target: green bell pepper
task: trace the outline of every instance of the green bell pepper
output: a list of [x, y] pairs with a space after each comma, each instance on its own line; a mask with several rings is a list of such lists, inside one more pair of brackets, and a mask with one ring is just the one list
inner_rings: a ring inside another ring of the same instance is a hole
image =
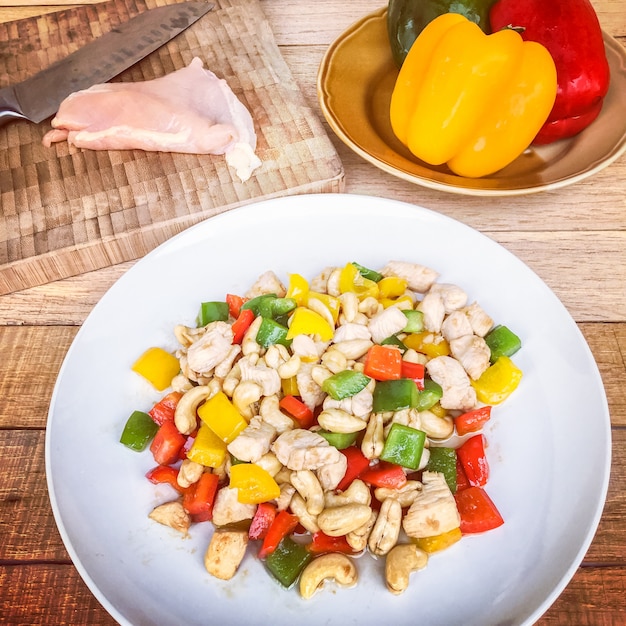
[[427, 25], [437, 17], [445, 13], [459, 13], [478, 25], [486, 33], [490, 33], [489, 10], [495, 0], [390, 0], [388, 5], [387, 22], [388, 35], [393, 58], [398, 67], [402, 65], [409, 50], [418, 36]]
[[400, 466], [406, 468], [417, 470], [419, 466], [423, 452], [426, 436], [426, 432], [398, 423], [393, 423], [386, 438], [383, 449], [380, 455], [380, 459]]
[[407, 350], [407, 346], [395, 335], [391, 335], [391, 336], [381, 341], [379, 345], [387, 345], [396, 346], [400, 351], [403, 355]]
[[274, 344], [281, 344], [289, 347], [292, 341], [287, 339], [288, 328], [282, 324], [268, 317], [263, 317], [256, 336], [256, 342], [263, 347], [266, 348]]
[[430, 379], [424, 379], [424, 388], [418, 392], [418, 398], [415, 407], [419, 411], [427, 410], [433, 407], [441, 398], [443, 394], [442, 386]]
[[354, 265], [362, 276], [366, 278], [375, 282], [379, 282], [383, 278], [382, 274], [376, 271], [363, 266], [355, 262], [352, 262], [352, 265]]
[[198, 327], [202, 327], [214, 321], [227, 321], [229, 318], [229, 307], [227, 302], [211, 301], [213, 302], [202, 302], [200, 306], [200, 310], [197, 317], [197, 323]]
[[448, 447], [439, 447], [431, 446], [429, 449], [430, 456], [426, 468], [427, 471], [438, 472], [443, 474], [447, 484], [453, 494], [457, 491], [457, 467], [456, 463], [457, 455], [455, 449]]
[[126, 423], [119, 441], [127, 447], [136, 451], [143, 451], [152, 440], [158, 431], [159, 427], [153, 420], [149, 414], [141, 411], [134, 411], [130, 416]]
[[296, 542], [287, 535], [280, 542], [274, 551], [265, 558], [265, 565], [268, 570], [277, 581], [288, 589], [294, 583], [304, 568], [311, 560], [313, 556], [307, 549], [305, 545]]
[[502, 325], [498, 325], [491, 330], [484, 338], [491, 352], [490, 362], [493, 363], [502, 355], [509, 357], [516, 353], [521, 347], [521, 339], [507, 327]]
[[280, 298], [275, 294], [264, 294], [251, 299], [243, 304], [241, 309], [251, 309], [256, 316], [262, 316], [262, 317], [276, 320], [286, 315], [295, 309], [297, 305], [296, 300], [292, 298]]
[[341, 400], [355, 395], [366, 387], [369, 383], [371, 378], [359, 372], [352, 370], [344, 370], [327, 378], [322, 384], [322, 390], [335, 400]]
[[407, 318], [407, 324], [403, 330], [403, 332], [408, 333], [416, 333], [424, 331], [423, 311], [409, 309], [402, 311]]
[[395, 411], [407, 408], [413, 408], [417, 406], [418, 398], [418, 389], [416, 383], [409, 378], [383, 381], [377, 381], [373, 394], [373, 412], [376, 413], [382, 412]]
[[358, 432], [350, 433], [337, 433], [324, 430], [317, 431], [317, 433], [325, 439], [333, 446], [340, 450], [345, 449], [354, 444], [359, 433]]

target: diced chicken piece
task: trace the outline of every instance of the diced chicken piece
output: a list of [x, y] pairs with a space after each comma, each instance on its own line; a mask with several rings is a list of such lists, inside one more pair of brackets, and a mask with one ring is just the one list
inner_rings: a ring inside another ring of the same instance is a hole
[[257, 506], [253, 504], [248, 504], [240, 503], [238, 499], [238, 489], [225, 486], [218, 490], [214, 504], [212, 521], [217, 526], [222, 526], [253, 518], [256, 511]]
[[323, 409], [338, 408], [357, 417], [364, 419], [372, 412], [373, 402], [373, 394], [367, 387], [354, 395], [340, 400], [335, 400], [328, 395], [324, 400], [323, 405]]
[[279, 297], [284, 297], [286, 293], [286, 288], [275, 273], [273, 271], [269, 270], [260, 275], [259, 277], [245, 295], [249, 299], [262, 295], [269, 294], [275, 294]]
[[494, 323], [493, 319], [475, 302], [465, 308], [464, 310], [469, 319], [474, 333], [483, 338], [491, 329]]
[[414, 538], [423, 538], [435, 536], [452, 530], [460, 526], [460, 517], [456, 505], [454, 497], [449, 488], [442, 473], [426, 471], [422, 475], [422, 490], [418, 492], [416, 497], [403, 520], [403, 527], [407, 535]]
[[302, 363], [296, 375], [296, 381], [299, 393], [302, 400], [307, 407], [313, 411], [319, 405], [321, 405], [326, 395], [318, 384], [312, 379], [312, 363]]
[[236, 573], [244, 557], [248, 543], [248, 535], [247, 531], [216, 530], [212, 537], [204, 558], [204, 564], [208, 573], [217, 578], [224, 580], [230, 580]]
[[471, 385], [469, 377], [460, 362], [449, 356], [440, 356], [432, 359], [426, 364], [427, 371], [431, 378], [442, 387], [443, 393], [440, 403], [443, 408], [450, 409], [456, 409], [466, 411], [475, 407], [477, 403], [477, 399], [475, 391]]
[[413, 263], [398, 261], [390, 261], [380, 272], [384, 277], [395, 276], [407, 280], [408, 288], [419, 293], [426, 293], [432, 286], [439, 274], [435, 271], [423, 265]]
[[356, 339], [371, 339], [371, 333], [368, 327], [363, 324], [351, 323], [347, 323], [337, 327], [333, 338], [333, 342], [337, 343], [342, 341], [346, 341]]
[[347, 466], [347, 457], [340, 453], [335, 462], [325, 465], [319, 468], [316, 473], [323, 490], [328, 491], [334, 490], [346, 474]]
[[395, 307], [390, 307], [378, 313], [371, 318], [368, 325], [373, 343], [380, 343], [385, 339], [403, 330], [407, 324], [407, 318], [402, 311]]
[[193, 371], [199, 374], [206, 375], [210, 373], [216, 366], [229, 356], [231, 350], [233, 338], [233, 333], [231, 325], [226, 322], [220, 321], [209, 323], [204, 334], [189, 347], [187, 351], [187, 364]]
[[255, 152], [257, 140], [251, 115], [224, 80], [204, 68], [200, 58], [194, 58], [188, 66], [165, 76], [150, 81], [104, 83], [69, 95], [61, 104], [52, 122], [53, 129], [45, 135], [42, 142], [48, 148], [53, 142], [65, 141], [80, 148], [99, 150], [139, 149], [149, 151], [176, 152], [199, 154], [225, 154], [227, 163], [233, 167], [241, 180], [246, 180], [261, 163]]
[[450, 350], [453, 357], [459, 361], [472, 380], [477, 380], [485, 370], [489, 367], [491, 354], [490, 349], [483, 338], [472, 334], [457, 338], [450, 342]]
[[253, 416], [247, 427], [231, 442], [227, 446], [228, 451], [236, 458], [240, 460], [255, 463], [264, 455], [270, 451], [271, 444], [276, 436], [276, 429], [258, 416]]
[[315, 292], [324, 293], [328, 293], [328, 282], [333, 273], [338, 268], [330, 266], [327, 266], [316, 276], [310, 281], [309, 286], [310, 290]]
[[460, 337], [473, 334], [473, 330], [467, 314], [463, 311], [454, 311], [444, 319], [441, 328], [441, 332], [444, 338], [449, 342]]
[[180, 501], [172, 501], [155, 507], [149, 516], [152, 520], [169, 527], [186, 535], [191, 525], [191, 519]]
[[429, 292], [424, 297], [417, 307], [417, 309], [423, 313], [423, 320], [425, 329], [432, 332], [439, 333], [441, 330], [445, 315], [445, 308], [442, 296], [440, 294]]
[[455, 285], [447, 283], [435, 283], [430, 289], [429, 293], [436, 293], [441, 296], [444, 304], [446, 314], [449, 314], [464, 307], [467, 303], [468, 296], [461, 288]]
[[277, 370], [270, 368], [263, 362], [254, 363], [248, 358], [244, 357], [238, 361], [240, 370], [241, 382], [250, 381], [258, 384], [261, 388], [263, 396], [270, 396], [278, 393], [281, 388], [281, 380]]
[[273, 477], [277, 475], [283, 468], [282, 464], [276, 457], [272, 452], [268, 452], [256, 461], [256, 464], [264, 469]]
[[291, 470], [301, 470], [306, 469], [315, 470], [329, 464], [337, 462], [342, 455], [336, 447], [330, 445], [321, 435], [314, 432], [302, 429], [295, 429], [281, 434], [273, 443], [271, 449], [281, 463]]
[[328, 342], [315, 341], [311, 336], [303, 334], [295, 336], [291, 345], [291, 353], [309, 361], [317, 361], [325, 351], [328, 345]]

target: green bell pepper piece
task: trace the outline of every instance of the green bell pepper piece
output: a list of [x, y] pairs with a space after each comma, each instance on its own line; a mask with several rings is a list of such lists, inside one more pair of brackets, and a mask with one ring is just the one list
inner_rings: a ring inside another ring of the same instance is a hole
[[419, 466], [423, 452], [426, 436], [426, 432], [417, 429], [397, 423], [393, 423], [386, 438], [383, 449], [380, 455], [380, 459], [410, 469], [417, 470]]
[[305, 545], [297, 543], [288, 536], [282, 539], [274, 551], [265, 558], [265, 566], [275, 579], [286, 588], [291, 587], [298, 577], [304, 568], [311, 560], [313, 556], [307, 549]]
[[379, 282], [383, 278], [382, 274], [376, 271], [363, 266], [355, 262], [352, 262], [352, 265], [354, 265], [362, 276], [367, 279], [371, 280], [375, 282]]
[[415, 333], [424, 331], [423, 311], [413, 310], [404, 310], [402, 311], [407, 318], [407, 324], [403, 330], [403, 332], [408, 333]]
[[266, 348], [274, 344], [281, 344], [287, 347], [289, 347], [292, 341], [287, 339], [288, 328], [271, 318], [263, 317], [256, 336], [256, 342], [263, 347]]
[[490, 33], [489, 10], [495, 0], [390, 0], [388, 5], [387, 22], [387, 27], [392, 56], [397, 66], [401, 67], [412, 44], [425, 27], [438, 16], [448, 12], [458, 13], [475, 23], [486, 33]]
[[385, 339], [380, 342], [381, 345], [387, 345], [396, 346], [403, 354], [407, 351], [407, 347], [395, 334]]
[[373, 394], [373, 412], [377, 413], [381, 412], [394, 411], [407, 408], [413, 408], [417, 405], [418, 397], [418, 388], [414, 381], [409, 379], [396, 379], [398, 380], [377, 381]]
[[297, 304], [293, 298], [280, 298], [275, 294], [264, 294], [251, 299], [242, 305], [242, 309], [251, 309], [255, 315], [275, 320], [287, 314], [296, 308]]
[[327, 378], [322, 384], [322, 390], [335, 400], [341, 400], [345, 398], [353, 396], [366, 387], [370, 383], [371, 378], [359, 372], [352, 370], [344, 370]]
[[317, 433], [325, 439], [333, 446], [340, 450], [347, 448], [354, 444], [358, 436], [358, 432], [350, 433], [337, 433], [324, 430], [318, 430]]
[[491, 330], [484, 338], [491, 352], [490, 362], [494, 363], [499, 357], [504, 355], [509, 357], [516, 353], [521, 347], [521, 339], [507, 327], [503, 325], [498, 325]]
[[[264, 307], [272, 307], [268, 303], [269, 300], [277, 299], [277, 295], [272, 293], [273, 294], [263, 294], [259, 296], [254, 297], [247, 301], [242, 305], [241, 309], [251, 309], [256, 316], [262, 315], [261, 311], [263, 307], [264, 312], [269, 311], [271, 314], [271, 308], [267, 309]], [[271, 317], [271, 315], [266, 315], [267, 317]]]
[[119, 441], [127, 447], [136, 451], [143, 451], [155, 436], [159, 426], [154, 422], [149, 414], [141, 411], [134, 411], [130, 416], [126, 423]]
[[423, 411], [432, 408], [441, 398], [443, 394], [443, 391], [440, 385], [431, 379], [424, 379], [424, 389], [418, 391], [418, 398], [415, 407], [419, 411]]
[[447, 447], [437, 447], [431, 446], [429, 449], [430, 454], [426, 470], [436, 472], [442, 473], [452, 493], [455, 493], [457, 489], [457, 472], [456, 463], [457, 455], [455, 449]]
[[214, 301], [210, 302], [202, 302], [200, 306], [200, 310], [197, 317], [197, 323], [198, 327], [202, 327], [214, 321], [227, 321], [229, 318], [229, 305], [225, 302], [217, 302]]

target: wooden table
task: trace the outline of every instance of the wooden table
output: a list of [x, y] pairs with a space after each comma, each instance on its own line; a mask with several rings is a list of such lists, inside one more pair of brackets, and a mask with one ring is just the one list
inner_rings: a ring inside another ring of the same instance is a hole
[[[626, 155], [590, 179], [557, 191], [516, 197], [485, 199], [452, 195], [421, 188], [384, 173], [351, 152], [335, 136], [331, 136], [346, 169], [346, 192], [382, 196], [422, 205], [460, 220], [490, 236], [526, 262], [558, 295], [580, 327], [596, 359], [605, 384], [613, 426], [613, 465], [608, 497], [598, 532], [583, 562], [568, 587], [541, 620], [540, 624], [591, 625], [626, 623], [626, 498], [623, 491], [626, 467]], [[44, 445], [47, 409], [60, 364], [81, 323], [102, 295], [133, 263], [127, 263], [0, 297], [0, 343], [2, 358], [0, 369], [0, 624], [110, 624], [114, 623], [86, 587], [68, 557], [54, 523], [45, 482]], [[382, 6], [381, 0], [320, 0], [310, 3], [299, 0], [262, 0], [262, 4], [285, 59], [311, 106], [319, 112], [315, 86], [317, 67], [329, 43], [358, 18]], [[626, 45], [626, 0], [592, 0], [604, 30]], [[57, 10], [59, 6], [39, 6], [43, 0], [4, 0], [0, 9], [0, 22]], [[574, 451], [584, 464], [585, 450]], [[70, 5], [72, 0], [57, 0], [56, 5]]]

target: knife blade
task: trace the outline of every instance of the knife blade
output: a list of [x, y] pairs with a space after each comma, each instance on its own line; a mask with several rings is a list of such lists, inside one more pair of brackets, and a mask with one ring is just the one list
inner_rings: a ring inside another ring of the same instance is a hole
[[213, 8], [214, 4], [201, 1], [190, 1], [149, 9], [137, 15], [24, 81], [0, 89], [0, 126], [16, 119], [23, 119], [38, 123], [56, 113], [61, 102], [72, 93], [110, 80], [163, 45], [182, 32]]

